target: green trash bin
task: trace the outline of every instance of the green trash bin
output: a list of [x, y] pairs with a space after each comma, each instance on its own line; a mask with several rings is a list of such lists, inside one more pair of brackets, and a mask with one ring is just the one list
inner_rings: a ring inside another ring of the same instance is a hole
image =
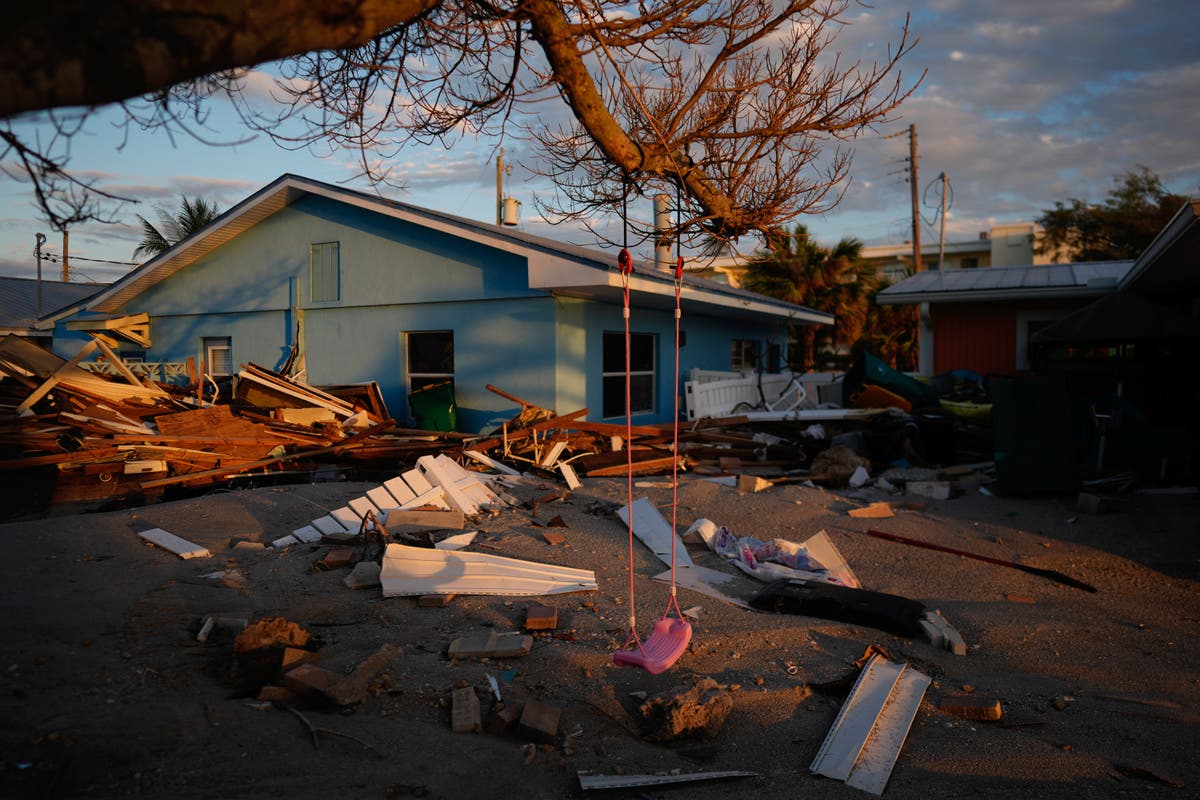
[[450, 432], [457, 430], [457, 407], [455, 402], [453, 381], [444, 381], [426, 386], [409, 393], [409, 401], [417, 427], [425, 430]]

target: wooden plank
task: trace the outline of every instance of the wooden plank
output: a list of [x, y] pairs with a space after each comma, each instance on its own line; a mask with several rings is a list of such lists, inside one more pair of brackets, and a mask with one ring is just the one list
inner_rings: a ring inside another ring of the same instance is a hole
[[465, 518], [461, 511], [451, 510], [441, 510], [435, 511], [419, 510], [393, 509], [388, 511], [385, 526], [389, 528], [401, 526], [441, 529], [463, 529], [465, 525]]
[[365, 518], [368, 512], [374, 514], [377, 519], [382, 519], [383, 515], [381, 511], [371, 500], [364, 496], [351, 499], [347, 505], [361, 518]]
[[502, 474], [512, 476], [520, 476], [520, 472], [476, 450], [465, 450], [464, 455]]
[[383, 486], [378, 486], [367, 491], [367, 497], [375, 506], [379, 511], [384, 512], [400, 506], [401, 502], [397, 499]]
[[445, 465], [440, 463], [433, 456], [423, 456], [417, 460], [418, 468], [422, 470], [424, 476], [431, 484], [435, 484], [443, 489], [445, 498], [451, 508], [459, 510], [469, 517], [479, 513], [479, 508], [469, 495], [461, 490], [456, 483], [456, 477]]
[[344, 506], [329, 513], [330, 515], [347, 530], [353, 530], [357, 531], [361, 525], [362, 516], [348, 506]]
[[571, 465], [566, 463], [560, 463], [558, 467], [569, 489], [574, 490], [581, 488], [582, 484], [575, 471]]
[[566, 442], [561, 440], [554, 443], [548, 451], [544, 455], [539, 466], [547, 470], [552, 469], [566, 447]]
[[182, 559], [201, 558], [212, 557], [208, 549], [195, 544], [160, 528], [155, 528], [138, 533], [139, 537], [178, 556]]
[[413, 499], [415, 495], [411, 488], [399, 477], [393, 477], [382, 484], [397, 501], [400, 506]]
[[326, 515], [312, 521], [311, 526], [315, 528], [323, 534], [333, 534], [351, 532], [355, 532], [359, 529], [356, 525], [353, 531], [350, 531], [331, 515]]
[[431, 505], [443, 510], [450, 510], [448, 505], [443, 498], [444, 492], [440, 487], [431, 487], [426, 491], [420, 495], [416, 495], [411, 499], [402, 504], [401, 510], [416, 509], [427, 505]]
[[509, 658], [526, 655], [531, 651], [533, 636], [514, 632], [500, 634], [494, 631], [475, 634], [453, 640], [448, 649], [449, 658], [487, 657], [496, 658]]
[[17, 416], [27, 416], [30, 412], [30, 408], [52, 390], [58, 383], [62, 375], [68, 372], [70, 367], [75, 367], [96, 349], [98, 343], [94, 339], [83, 345], [79, 352], [69, 360], [60, 365], [52, 375], [48, 376], [42, 385], [17, 406], [16, 411]]

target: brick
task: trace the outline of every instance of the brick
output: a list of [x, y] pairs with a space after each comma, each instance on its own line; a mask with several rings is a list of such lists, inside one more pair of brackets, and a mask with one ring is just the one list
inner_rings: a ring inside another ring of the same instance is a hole
[[262, 687], [257, 697], [260, 700], [270, 702], [290, 702], [295, 700], [297, 696], [295, 692], [285, 687], [279, 686], [268, 685]]
[[549, 606], [538, 605], [527, 608], [527, 614], [525, 626], [527, 630], [554, 630], [557, 626], [557, 609]]
[[357, 556], [353, 548], [335, 548], [327, 553], [316, 565], [318, 569], [329, 570], [344, 568], [353, 566], [358, 560]]
[[523, 703], [505, 705], [494, 710], [488, 717], [487, 731], [493, 735], [507, 735], [514, 732], [522, 715], [524, 707]]
[[995, 721], [1001, 719], [1002, 711], [999, 700], [980, 697], [962, 697], [958, 698], [944, 698], [939, 703], [939, 709], [944, 712], [964, 719], [982, 721]]
[[474, 732], [481, 732], [482, 726], [480, 704], [478, 696], [472, 686], [452, 690], [452, 728], [455, 733]]
[[423, 595], [418, 598], [418, 605], [421, 607], [444, 607], [454, 600], [455, 595], [451, 593], [449, 594], [443, 594]]
[[323, 694], [343, 679], [341, 675], [310, 663], [304, 663], [285, 673], [284, 678], [286, 687], [298, 695]]
[[563, 544], [567, 540], [565, 536], [559, 533], [550, 531], [542, 531], [541, 534], [544, 540], [549, 544], [553, 546], [557, 546]]
[[518, 729], [522, 736], [538, 742], [553, 743], [556, 736], [561, 715], [561, 711], [558, 707], [547, 704], [537, 700], [527, 700], [524, 705], [518, 726]]

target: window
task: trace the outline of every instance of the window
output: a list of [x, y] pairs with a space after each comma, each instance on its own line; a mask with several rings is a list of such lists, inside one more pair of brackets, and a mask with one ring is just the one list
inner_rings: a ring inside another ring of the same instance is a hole
[[966, 269], [979, 268], [979, 259], [976, 257], [965, 257], [961, 259], [960, 268]]
[[326, 242], [310, 244], [310, 298], [312, 302], [333, 302], [340, 300], [340, 242]]
[[233, 376], [233, 365], [231, 341], [230, 337], [207, 337], [203, 339], [204, 362], [207, 373], [215, 378]]
[[781, 371], [782, 367], [782, 350], [780, 345], [776, 343], [768, 344], [766, 358], [766, 371], [770, 373], [777, 373]]
[[[631, 333], [629, 352], [630, 386], [630, 412], [634, 415], [654, 412], [655, 364], [656, 338], [653, 334]], [[602, 416], [606, 418], [624, 417], [626, 410], [625, 338], [623, 332], [604, 332], [603, 337], [603, 401]]]
[[454, 376], [454, 354], [453, 331], [426, 331], [422, 332], [407, 332], [406, 337], [406, 346], [408, 361], [408, 374], [411, 392], [433, 384], [452, 381]]
[[735, 370], [748, 369], [757, 369], [759, 362], [759, 342], [755, 340], [735, 339], [732, 341], [731, 360], [731, 368]]

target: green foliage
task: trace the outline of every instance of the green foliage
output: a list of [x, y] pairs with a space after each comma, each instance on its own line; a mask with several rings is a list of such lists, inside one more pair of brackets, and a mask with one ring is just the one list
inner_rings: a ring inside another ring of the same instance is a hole
[[142, 241], [132, 254], [134, 258], [151, 257], [161, 254], [192, 234], [203, 228], [220, 216], [220, 212], [215, 204], [201, 197], [189, 198], [181, 195], [181, 207], [174, 215], [167, 209], [158, 207], [159, 227], [155, 225], [142, 216], [138, 215], [143, 231]]
[[832, 314], [837, 318], [832, 332], [815, 326], [796, 326], [793, 333], [800, 346], [791, 348], [792, 369], [822, 368], [828, 364], [818, 364], [819, 353], [825, 358], [834, 357], [839, 350], [847, 349], [859, 339], [866, 325], [870, 300], [878, 286], [874, 270], [860, 259], [862, 244], [858, 239], [844, 238], [832, 249], [823, 248], [811, 239], [805, 225], [797, 225], [793, 233], [783, 233], [769, 243], [771, 250], [767, 258], [750, 266], [743, 280], [744, 288], [772, 297]]
[[1057, 201], [1053, 209], [1045, 209], [1038, 222], [1045, 232], [1039, 252], [1051, 254], [1055, 261], [1093, 261], [1135, 259], [1163, 228], [1185, 201], [1184, 197], [1167, 192], [1158, 176], [1146, 167], [1140, 166], [1136, 169], [1114, 176], [1114, 186], [1103, 203], [1095, 204], [1071, 197], [1067, 202]]

